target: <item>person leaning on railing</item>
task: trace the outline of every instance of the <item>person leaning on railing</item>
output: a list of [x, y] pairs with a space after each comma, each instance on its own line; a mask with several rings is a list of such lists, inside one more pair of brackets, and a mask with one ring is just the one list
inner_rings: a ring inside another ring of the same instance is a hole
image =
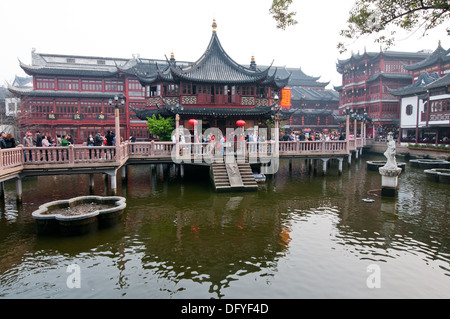
[[[33, 147], [34, 144], [33, 143], [32, 133], [30, 132], [26, 132], [26, 134], [23, 139], [22, 141], [22, 145], [26, 148]], [[32, 151], [30, 150], [28, 151], [29, 157], [29, 161], [32, 161]], [[27, 160], [27, 151], [24, 151], [24, 157], [25, 163]]]
[[[67, 147], [71, 144], [68, 139], [68, 138], [67, 134], [61, 141], [61, 146], [63, 147]], [[65, 151], [67, 157], [66, 158], [68, 161], [69, 155], [69, 153], [67, 149], [66, 152]], [[64, 160], [64, 156], [62, 156], [63, 161]], [[64, 151], [61, 153], [64, 154]]]

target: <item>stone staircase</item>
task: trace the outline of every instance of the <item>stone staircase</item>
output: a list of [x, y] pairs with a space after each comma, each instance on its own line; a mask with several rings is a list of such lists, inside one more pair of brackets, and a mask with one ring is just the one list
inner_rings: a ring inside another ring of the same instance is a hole
[[216, 191], [250, 191], [257, 190], [258, 187], [251, 168], [249, 163], [241, 163], [239, 164], [235, 163], [231, 164], [219, 163], [212, 163], [210, 170], [210, 175], [214, 185]]

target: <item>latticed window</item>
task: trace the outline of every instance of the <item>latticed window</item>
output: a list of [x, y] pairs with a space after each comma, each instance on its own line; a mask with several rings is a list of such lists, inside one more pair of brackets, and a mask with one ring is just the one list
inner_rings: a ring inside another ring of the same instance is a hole
[[102, 85], [102, 81], [100, 80], [82, 80], [82, 90], [85, 91], [101, 91], [103, 90]]
[[78, 80], [74, 79], [58, 79], [58, 89], [61, 90], [79, 90], [79, 84]]
[[55, 87], [55, 82], [53, 78], [37, 78], [36, 81], [36, 88], [39, 89], [54, 89]]

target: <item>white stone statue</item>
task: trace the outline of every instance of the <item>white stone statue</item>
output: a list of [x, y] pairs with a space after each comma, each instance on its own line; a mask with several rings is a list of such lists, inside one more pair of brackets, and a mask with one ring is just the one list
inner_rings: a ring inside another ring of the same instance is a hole
[[395, 156], [396, 154], [396, 147], [395, 142], [393, 138], [393, 133], [389, 131], [387, 138], [388, 142], [387, 143], [387, 149], [384, 154], [387, 159], [387, 161], [384, 167], [382, 168], [387, 169], [396, 169], [398, 168]]

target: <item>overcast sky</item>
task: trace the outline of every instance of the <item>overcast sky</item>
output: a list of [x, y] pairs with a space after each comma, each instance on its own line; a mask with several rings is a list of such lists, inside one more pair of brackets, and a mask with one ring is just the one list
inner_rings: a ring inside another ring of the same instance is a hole
[[[136, 52], [143, 58], [164, 59], [173, 51], [177, 60], [195, 62], [204, 52], [211, 38], [212, 20], [216, 18], [218, 35], [224, 49], [236, 62], [248, 66], [253, 54], [258, 65], [268, 65], [273, 61], [275, 66], [300, 67], [308, 75], [321, 77], [320, 82], [331, 82], [328, 89], [341, 84], [341, 77], [336, 70], [336, 60], [350, 57], [351, 51], [379, 51], [381, 46], [369, 38], [354, 42], [347, 53], [340, 55], [336, 47], [340, 40], [339, 31], [344, 28], [354, 0], [295, 0], [291, 8], [297, 12], [298, 24], [285, 30], [279, 30], [269, 12], [272, 0], [121, 0], [79, 0], [73, 1], [49, 0], [28, 0], [14, 1], [0, 0], [2, 43], [0, 54], [0, 85], [13, 81], [15, 75], [26, 76], [19, 66], [19, 59], [26, 64], [31, 64], [31, 51], [34, 47], [38, 53], [97, 56], [102, 57], [131, 58]], [[450, 40], [442, 26], [421, 39], [419, 32], [399, 42], [391, 50], [406, 51], [435, 50], [440, 39], [444, 48], [450, 48]]]

